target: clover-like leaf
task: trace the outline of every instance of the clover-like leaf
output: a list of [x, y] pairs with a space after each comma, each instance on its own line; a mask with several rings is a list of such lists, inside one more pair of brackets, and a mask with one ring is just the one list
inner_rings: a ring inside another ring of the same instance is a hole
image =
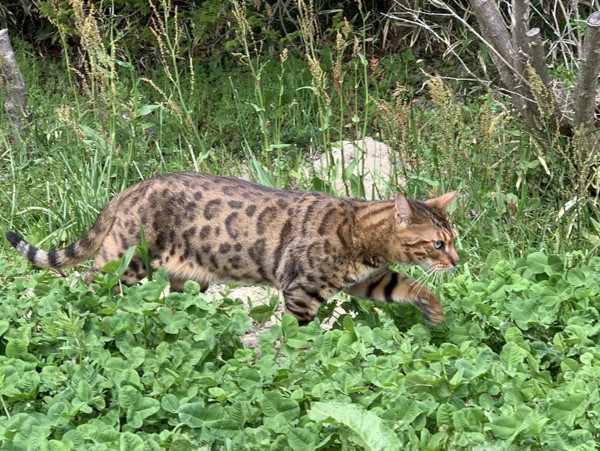
[[364, 449], [377, 450], [399, 450], [403, 448], [393, 432], [378, 416], [357, 405], [339, 402], [314, 402], [309, 412], [309, 416], [313, 421], [322, 422], [328, 422], [346, 428], [352, 432], [352, 436]]

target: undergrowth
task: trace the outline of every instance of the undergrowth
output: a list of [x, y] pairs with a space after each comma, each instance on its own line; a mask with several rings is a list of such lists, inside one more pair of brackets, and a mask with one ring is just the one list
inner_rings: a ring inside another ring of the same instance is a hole
[[79, 449], [88, 445], [101, 449], [223, 448], [228, 449], [403, 449], [438, 449], [500, 446], [511, 449], [593, 449], [600, 435], [599, 368], [600, 260], [566, 270], [562, 258], [536, 253], [515, 261], [503, 260], [497, 252], [490, 255], [477, 279], [464, 273], [442, 288], [448, 320], [434, 330], [422, 324], [412, 307], [386, 306], [384, 310], [347, 307], [354, 315], [343, 315], [332, 330], [324, 331], [318, 321], [301, 328], [291, 315], [261, 333], [257, 349], [244, 348], [240, 338], [253, 326], [240, 301], [208, 299], [194, 282], [187, 282], [184, 293], [162, 295], [169, 278], [159, 270], [153, 281], [112, 294], [116, 275], [98, 277], [91, 291], [80, 282], [74, 284], [41, 271], [22, 278], [25, 268], [14, 269], [2, 262], [2, 302], [0, 374], [0, 442], [17, 450], [47, 445], [53, 449]]

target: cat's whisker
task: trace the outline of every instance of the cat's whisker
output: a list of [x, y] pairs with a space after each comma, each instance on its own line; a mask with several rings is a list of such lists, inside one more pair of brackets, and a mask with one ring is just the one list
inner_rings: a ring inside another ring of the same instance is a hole
[[424, 270], [419, 277], [415, 280], [413, 282], [411, 285], [412, 286], [418, 284], [427, 279], [430, 275], [432, 271], [432, 269], [430, 268], [428, 269], [424, 269]]
[[[435, 275], [436, 272], [434, 268], [428, 268], [415, 280], [410, 284], [411, 290], [414, 294], [416, 299], [420, 298], [422, 292], [424, 288], [424, 284], [422, 283], [426, 280], [433, 274]], [[415, 291], [416, 288], [416, 293]]]

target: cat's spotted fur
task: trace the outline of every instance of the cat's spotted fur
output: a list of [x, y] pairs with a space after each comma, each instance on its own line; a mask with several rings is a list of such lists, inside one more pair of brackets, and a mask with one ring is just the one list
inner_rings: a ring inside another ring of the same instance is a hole
[[[428, 289], [409, 278], [387, 269], [390, 263], [417, 264], [427, 269], [443, 271], [453, 268], [459, 260], [454, 247], [455, 233], [445, 214], [446, 206], [456, 197], [456, 191], [424, 202], [406, 199], [402, 194], [390, 201], [370, 201], [334, 197], [321, 193], [277, 190], [237, 179], [198, 173], [183, 172], [164, 175], [140, 182], [114, 197], [99, 216], [93, 227], [75, 243], [63, 249], [47, 251], [36, 248], [12, 232], [7, 232], [7, 238], [17, 251], [37, 266], [59, 268], [80, 263], [97, 254], [92, 270], [97, 271], [107, 263], [120, 258], [128, 248], [140, 244], [140, 228], [144, 231], [152, 268], [163, 267], [169, 275], [172, 291], [181, 290], [186, 280], [196, 280], [204, 290], [214, 281], [230, 280], [248, 284], [271, 284], [283, 291], [287, 310], [305, 324], [314, 318], [321, 304], [341, 289], [356, 297], [380, 301], [409, 302], [421, 308], [431, 324], [443, 321], [442, 309], [437, 299]], [[135, 256], [123, 278], [126, 285], [134, 284], [145, 277], [145, 269], [140, 258]]]

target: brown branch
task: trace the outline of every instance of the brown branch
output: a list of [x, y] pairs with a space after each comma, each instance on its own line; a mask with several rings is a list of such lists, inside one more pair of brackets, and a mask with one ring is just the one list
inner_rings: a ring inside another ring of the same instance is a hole
[[525, 35], [527, 40], [528, 48], [528, 53], [530, 57], [530, 64], [538, 75], [545, 86], [549, 88], [551, 81], [545, 57], [543, 41], [542, 41], [539, 28], [531, 28]]
[[598, 85], [598, 77], [600, 74], [600, 10], [590, 15], [587, 22], [587, 30], [584, 39], [582, 51], [582, 58], [580, 65], [575, 94], [575, 104], [574, 127], [582, 126], [588, 131], [593, 131], [595, 128], [595, 119], [596, 97]]
[[502, 82], [506, 88], [511, 94], [512, 102], [518, 112], [526, 117], [529, 117], [527, 106], [523, 92], [517, 88], [515, 81], [517, 77], [524, 77], [514, 68], [515, 58], [515, 50], [513, 47], [511, 37], [495, 1], [489, 0], [470, 0], [474, 12], [480, 25], [482, 34], [486, 44], [490, 49], [491, 56], [501, 78]]
[[24, 129], [24, 120], [26, 117], [27, 92], [24, 79], [18, 67], [7, 30], [3, 28], [0, 32], [0, 85], [6, 91], [4, 106], [7, 112], [14, 133], [16, 137], [20, 136]]
[[530, 58], [530, 69], [534, 71], [540, 79], [544, 89], [543, 96], [543, 105], [538, 105], [538, 108], [545, 108], [550, 114], [548, 125], [552, 126], [559, 129], [562, 134], [571, 134], [571, 124], [568, 117], [564, 112], [569, 106], [560, 104], [559, 100], [555, 94], [551, 85], [551, 80], [545, 56], [544, 47], [539, 28], [534, 28], [527, 31], [526, 36]]
[[512, 0], [512, 13], [511, 20], [513, 49], [515, 53], [514, 58], [514, 64], [515, 72], [513, 76], [516, 90], [522, 94], [524, 98], [523, 100], [524, 110], [522, 113], [529, 124], [534, 127], [539, 119], [539, 111], [536, 107], [530, 86], [530, 80], [526, 78], [527, 71], [531, 58], [530, 51], [526, 34], [529, 22], [529, 12], [530, 0]]

